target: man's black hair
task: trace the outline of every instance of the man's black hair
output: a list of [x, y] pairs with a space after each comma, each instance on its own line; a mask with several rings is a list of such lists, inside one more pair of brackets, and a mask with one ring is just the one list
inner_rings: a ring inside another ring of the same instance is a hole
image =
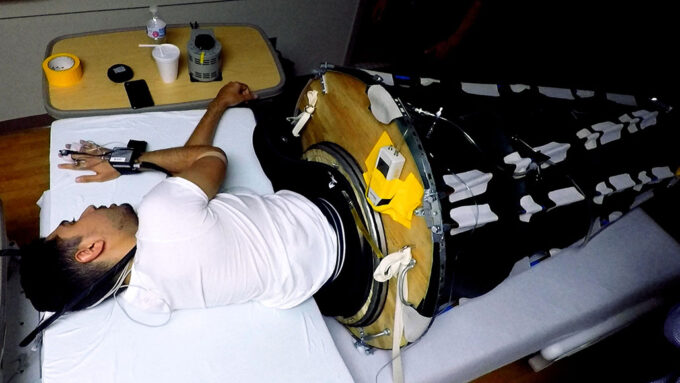
[[[35, 309], [39, 311], [59, 311], [78, 294], [90, 286], [112, 266], [97, 262], [81, 263], [75, 259], [75, 254], [82, 237], [63, 239], [58, 236], [52, 239], [41, 238], [34, 241], [21, 249], [20, 278], [22, 287], [26, 296], [31, 302]], [[104, 283], [89, 296], [75, 306], [72, 310], [80, 310], [88, 307], [98, 301], [114, 284], [113, 279], [110, 283]]]

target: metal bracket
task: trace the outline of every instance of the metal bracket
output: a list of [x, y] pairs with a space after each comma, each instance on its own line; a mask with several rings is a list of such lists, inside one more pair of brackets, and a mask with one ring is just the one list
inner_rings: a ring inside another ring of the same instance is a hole
[[321, 76], [320, 83], [321, 81], [322, 93], [322, 94], [326, 94], [328, 93], [326, 80], [325, 75], [325, 71]]
[[422, 205], [414, 210], [414, 215], [424, 218], [428, 227], [431, 228], [436, 225], [435, 221], [437, 217], [440, 212], [436, 204], [434, 205], [431, 203], [437, 199], [432, 189], [426, 189], [424, 192]]
[[332, 64], [327, 63], [329, 62], [325, 62], [320, 65], [319, 69], [316, 69], [311, 72], [314, 74], [315, 79], [320, 79], [321, 86], [322, 90], [322, 94], [327, 94], [328, 92], [327, 84], [326, 80], [325, 75], [327, 71], [336, 67]]
[[409, 306], [415, 308], [415, 306], [406, 300], [403, 293], [404, 289], [404, 282], [406, 274], [408, 271], [415, 267], [416, 261], [415, 259], [411, 259], [401, 272], [398, 278], [398, 289], [397, 293], [400, 300], [405, 306]]
[[359, 339], [354, 342], [355, 348], [359, 348], [363, 349], [363, 350], [366, 355], [370, 355], [374, 353], [374, 348], [366, 343], [367, 342], [380, 337], [384, 336], [388, 336], [392, 333], [389, 328], [386, 328], [382, 331], [378, 333], [372, 334], [366, 334], [362, 327], [359, 330]]

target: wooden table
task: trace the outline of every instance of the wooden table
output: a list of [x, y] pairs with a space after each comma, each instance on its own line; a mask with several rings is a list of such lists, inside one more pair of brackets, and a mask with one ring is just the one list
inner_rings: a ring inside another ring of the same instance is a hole
[[[202, 108], [215, 96], [221, 87], [230, 81], [246, 82], [261, 98], [278, 94], [283, 86], [285, 79], [279, 60], [263, 31], [253, 25], [205, 25], [200, 29], [212, 29], [222, 46], [222, 81], [206, 82], [191, 82], [189, 78], [186, 49], [190, 36], [190, 26], [167, 26], [167, 42], [177, 45], [181, 50], [177, 81], [167, 84], [162, 82], [155, 63], [151, 55], [151, 48], [141, 48], [137, 45], [149, 43], [145, 30], [140, 28], [94, 32], [60, 37], [50, 42], [47, 48], [45, 58], [57, 53], [69, 53], [79, 57], [84, 74], [76, 85], [64, 87], [50, 85], [43, 73], [43, 96], [45, 106], [49, 114], [56, 118], [156, 111], [179, 110]], [[138, 109], [131, 109], [123, 83], [113, 83], [107, 76], [107, 69], [116, 64], [125, 64], [132, 68], [134, 76], [131, 80], [144, 79], [148, 84], [155, 106]]]

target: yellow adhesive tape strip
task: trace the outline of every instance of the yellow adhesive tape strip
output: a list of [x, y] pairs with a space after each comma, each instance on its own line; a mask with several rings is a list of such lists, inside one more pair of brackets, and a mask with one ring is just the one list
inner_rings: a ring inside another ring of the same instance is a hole
[[48, 82], [51, 86], [70, 86], [75, 84], [82, 78], [82, 69], [79, 58], [74, 55], [66, 53], [60, 53], [48, 57], [43, 61], [42, 66]]
[[368, 197], [367, 200], [374, 210], [378, 212], [387, 214], [393, 219], [407, 228], [411, 228], [411, 220], [415, 209], [422, 204], [422, 198], [424, 194], [424, 189], [422, 185], [411, 172], [409, 173], [404, 181], [399, 179], [387, 180], [380, 171], [376, 171], [375, 165], [377, 160], [379, 149], [384, 146], [394, 145], [393, 144], [387, 133], [383, 132], [376, 144], [365, 161], [366, 168], [368, 169], [363, 175], [364, 180], [369, 187], [374, 189], [378, 196], [385, 199], [390, 199], [389, 203], [376, 207]]

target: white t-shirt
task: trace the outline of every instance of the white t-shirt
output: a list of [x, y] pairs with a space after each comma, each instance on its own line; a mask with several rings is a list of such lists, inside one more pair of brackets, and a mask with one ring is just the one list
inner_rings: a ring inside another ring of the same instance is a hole
[[173, 309], [200, 308], [255, 301], [271, 307], [288, 308], [298, 305], [310, 297], [331, 277], [336, 261], [336, 237], [325, 217], [314, 204], [297, 193], [285, 191], [263, 196], [248, 192], [221, 194], [210, 200], [199, 187], [185, 179], [173, 177], [165, 180], [150, 191], [143, 199], [138, 209], [139, 225], [137, 235], [137, 249], [131, 273], [130, 285], [144, 289], [131, 289], [124, 299], [143, 309], [145, 304], [145, 294], [163, 298]]

